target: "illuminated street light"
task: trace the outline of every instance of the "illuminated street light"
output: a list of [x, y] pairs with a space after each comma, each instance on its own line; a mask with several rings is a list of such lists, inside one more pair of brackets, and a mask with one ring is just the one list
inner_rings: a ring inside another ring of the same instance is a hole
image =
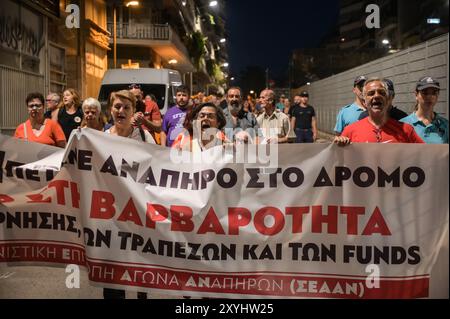
[[126, 7], [133, 6], [137, 6], [139, 5], [139, 1], [130, 1], [126, 3], [126, 5], [125, 3]]
[[230, 80], [233, 81], [236, 79], [233, 77], [231, 77]]
[[306, 83], [308, 86], [312, 84], [309, 82]]
[[218, 5], [218, 1], [210, 1], [209, 4], [210, 7], [214, 7]]
[[221, 43], [225, 43], [226, 41], [226, 39], [225, 38], [221, 38], [219, 42]]
[[255, 92], [252, 90], [251, 89], [250, 94], [254, 94]]
[[230, 65], [226, 62], [221, 65], [226, 68], [227, 67]]
[[440, 24], [440, 19], [438, 18], [428, 18], [427, 20], [427, 24]]
[[383, 39], [382, 42], [382, 44], [387, 45], [391, 42], [387, 39]]

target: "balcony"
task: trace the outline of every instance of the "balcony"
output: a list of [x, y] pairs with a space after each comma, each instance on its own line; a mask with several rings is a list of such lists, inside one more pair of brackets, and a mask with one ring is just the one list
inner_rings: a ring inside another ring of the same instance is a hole
[[[192, 72], [194, 68], [190, 60], [190, 57], [187, 49], [176, 33], [169, 25], [156, 24], [128, 23], [117, 23], [117, 45], [142, 46], [151, 48], [166, 61], [173, 59], [178, 60], [177, 68], [184, 72]], [[109, 32], [111, 33], [110, 44], [113, 44], [113, 23], [108, 23], [107, 26]]]

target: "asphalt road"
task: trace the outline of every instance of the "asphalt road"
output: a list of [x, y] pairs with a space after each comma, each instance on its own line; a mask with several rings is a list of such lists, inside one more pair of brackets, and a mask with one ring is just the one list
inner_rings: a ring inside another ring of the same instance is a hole
[[[97, 299], [103, 299], [103, 288], [92, 286], [89, 282], [86, 270], [80, 267], [80, 288], [74, 288], [70, 289], [66, 287], [66, 279], [69, 274], [65, 272], [65, 268], [48, 267], [40, 266], [7, 266], [4, 264], [0, 264], [0, 299]], [[148, 299], [181, 299], [183, 296], [175, 297], [170, 295], [158, 294], [148, 294]], [[137, 293], [133, 291], [126, 291], [126, 299], [137, 299]]]

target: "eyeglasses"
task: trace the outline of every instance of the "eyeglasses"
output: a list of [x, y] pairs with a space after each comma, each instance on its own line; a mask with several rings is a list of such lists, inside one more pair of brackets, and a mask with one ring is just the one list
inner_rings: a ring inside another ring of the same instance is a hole
[[58, 101], [57, 100], [49, 99], [44, 100], [47, 102], [51, 102], [58, 103]]
[[213, 120], [211, 119], [216, 119], [216, 117], [217, 117], [215, 113], [207, 113], [201, 112], [198, 114], [198, 118], [200, 119], [207, 118]]
[[29, 104], [27, 107], [30, 109], [36, 109], [34, 108], [39, 109], [43, 107], [43, 105], [41, 104]]

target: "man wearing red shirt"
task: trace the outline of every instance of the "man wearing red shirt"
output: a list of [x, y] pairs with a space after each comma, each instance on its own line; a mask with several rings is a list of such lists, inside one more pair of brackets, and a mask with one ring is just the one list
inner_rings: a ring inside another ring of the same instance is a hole
[[389, 117], [388, 90], [384, 81], [378, 78], [367, 80], [363, 89], [364, 102], [369, 114], [367, 118], [354, 123], [346, 127], [340, 136], [335, 136], [334, 143], [341, 146], [350, 144], [351, 142], [360, 143], [425, 143], [415, 132], [414, 128], [408, 124], [399, 122]]

